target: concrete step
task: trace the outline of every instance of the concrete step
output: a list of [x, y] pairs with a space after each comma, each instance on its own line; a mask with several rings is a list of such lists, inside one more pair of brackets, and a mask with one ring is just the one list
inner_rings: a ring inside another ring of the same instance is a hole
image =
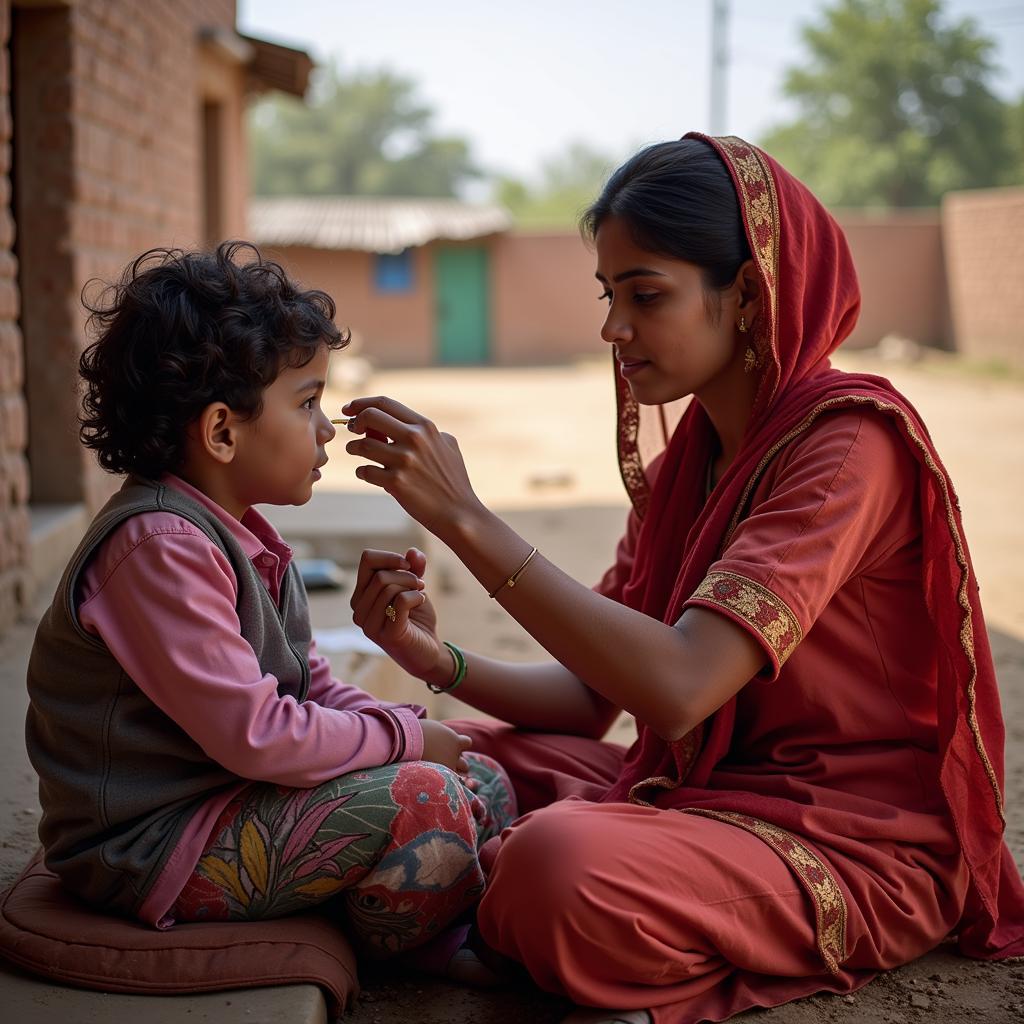
[[426, 533], [389, 495], [320, 491], [304, 506], [260, 506], [260, 510], [289, 544], [297, 548], [299, 554], [331, 559], [342, 566], [355, 567], [364, 548], [377, 548], [402, 552], [413, 545], [422, 549], [426, 541]]
[[60, 1020], [72, 1024], [137, 1024], [140, 1020], [150, 1024], [262, 1024], [328, 1024], [326, 1004], [320, 989], [312, 984], [223, 991], [194, 995], [134, 995], [102, 992], [55, 985], [21, 973], [0, 959], [0, 999], [4, 1021], [19, 1024], [49, 1024]]
[[46, 589], [52, 592], [52, 584], [62, 573], [68, 561], [89, 526], [90, 518], [84, 503], [54, 504], [35, 503], [29, 506], [30, 532], [29, 572], [27, 579], [28, 592], [25, 596], [25, 607], [31, 607]]

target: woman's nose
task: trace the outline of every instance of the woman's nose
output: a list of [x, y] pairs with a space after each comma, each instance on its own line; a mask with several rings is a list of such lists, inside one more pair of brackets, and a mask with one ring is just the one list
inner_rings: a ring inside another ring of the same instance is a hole
[[602, 327], [600, 333], [603, 340], [610, 344], [619, 343], [627, 343], [632, 337], [632, 328], [621, 316], [617, 315], [614, 309], [610, 309]]

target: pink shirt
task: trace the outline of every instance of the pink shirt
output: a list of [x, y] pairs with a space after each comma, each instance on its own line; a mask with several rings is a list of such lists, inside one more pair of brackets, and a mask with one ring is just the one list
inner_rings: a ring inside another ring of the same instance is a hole
[[[312, 787], [344, 773], [422, 757], [421, 706], [381, 702], [366, 692], [332, 677], [328, 661], [309, 645], [310, 688], [305, 702], [277, 695], [277, 678], [262, 672], [254, 652], [243, 636], [236, 611], [237, 581], [226, 555], [198, 527], [171, 512], [134, 515], [108, 536], [84, 572], [76, 597], [82, 628], [99, 637], [138, 687], [215, 761], [244, 780], [264, 781], [292, 787]], [[162, 927], [173, 923], [165, 916], [198, 862], [218, 815], [247, 782], [210, 797], [192, 818], [139, 912], [142, 920]], [[210, 509], [228, 528], [251, 560], [275, 603], [292, 553], [268, 521], [253, 508], [238, 521], [187, 482], [169, 474], [161, 481]]]

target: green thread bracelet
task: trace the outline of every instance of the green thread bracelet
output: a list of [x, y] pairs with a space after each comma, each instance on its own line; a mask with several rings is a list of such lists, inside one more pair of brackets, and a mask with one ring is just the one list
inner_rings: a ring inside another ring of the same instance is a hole
[[463, 681], [467, 672], [467, 665], [465, 657], [461, 649], [448, 641], [442, 641], [454, 658], [455, 668], [453, 678], [447, 685], [441, 686], [428, 682], [426, 684], [429, 690], [434, 693], [449, 693], [455, 690]]

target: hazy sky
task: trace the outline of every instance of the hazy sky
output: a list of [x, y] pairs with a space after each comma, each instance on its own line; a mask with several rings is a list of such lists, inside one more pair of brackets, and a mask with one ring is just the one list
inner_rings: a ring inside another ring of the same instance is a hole
[[[532, 177], [546, 157], [562, 152], [570, 141], [582, 140], [619, 160], [642, 143], [676, 137], [688, 130], [709, 128], [710, 0], [517, 0], [513, 3], [448, 0], [238, 0], [239, 27], [244, 32], [304, 47], [317, 59], [337, 58], [343, 69], [389, 68], [418, 82], [418, 95], [436, 111], [436, 128], [468, 138], [476, 159], [485, 169]], [[730, 3], [727, 132], [753, 138], [789, 113], [780, 95], [784, 69], [801, 58], [800, 26], [816, 19], [823, 0], [734, 0]], [[986, 34], [998, 41], [997, 60], [1004, 72], [994, 82], [997, 93], [1010, 98], [1024, 93], [1024, 0], [946, 0], [950, 17], [972, 16]]]

